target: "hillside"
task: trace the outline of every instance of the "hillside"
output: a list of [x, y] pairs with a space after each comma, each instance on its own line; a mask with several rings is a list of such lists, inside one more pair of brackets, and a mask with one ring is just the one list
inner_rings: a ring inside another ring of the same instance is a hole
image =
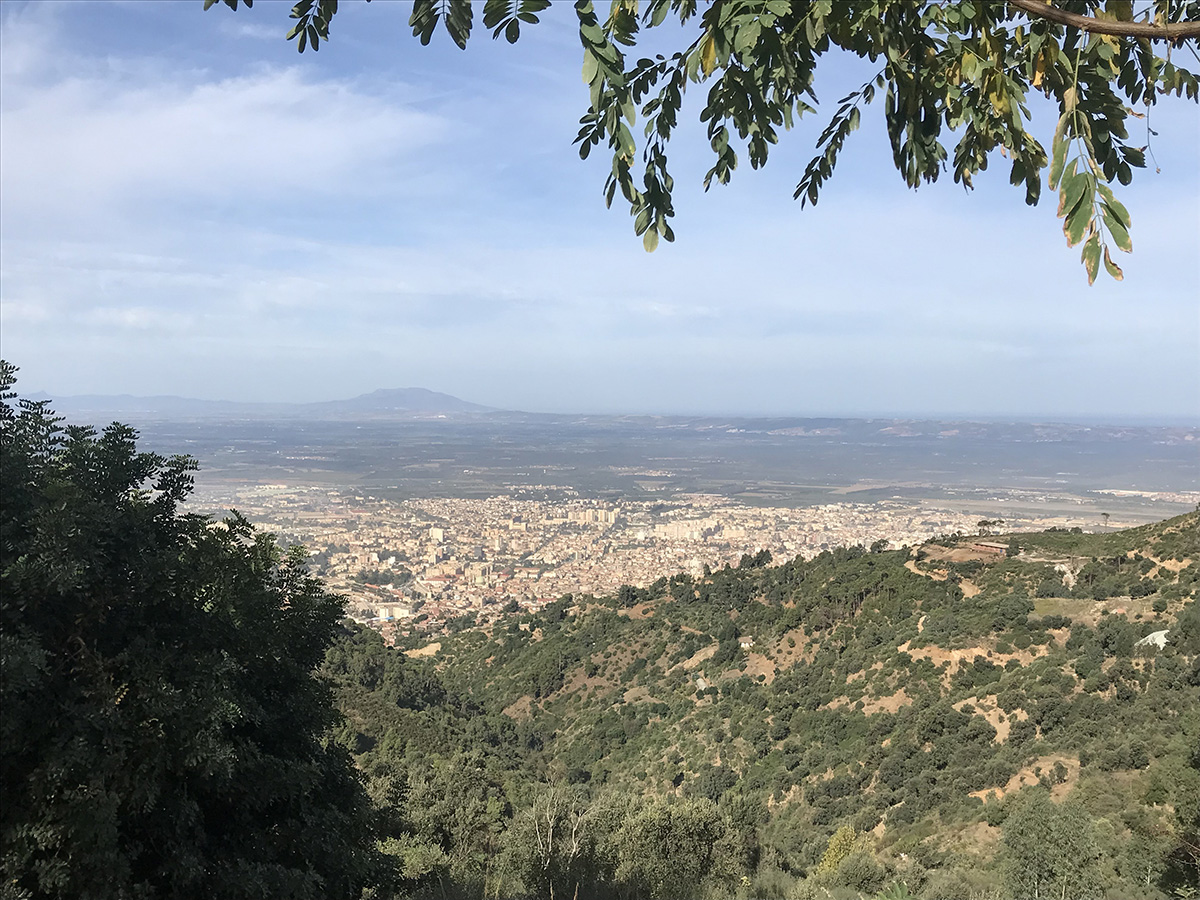
[[[714, 856], [692, 874], [716, 895], [791, 896], [867, 896], [901, 880], [918, 897], [1000, 897], [1025, 868], [1019, 841], [1036, 815], [1086, 839], [1071, 866], [1048, 875], [1066, 896], [1164, 897], [1195, 882], [1200, 788], [1200, 621], [1195, 602], [1200, 516], [1194, 513], [1141, 528], [1106, 534], [1051, 532], [984, 538], [953, 536], [900, 552], [851, 548], [774, 566], [765, 554], [698, 578], [678, 574], [604, 598], [569, 597], [489, 630], [469, 628], [441, 642], [432, 657], [412, 658], [360, 632], [329, 655], [349, 724], [343, 736], [383, 797], [385, 783], [396, 793], [397, 834], [438, 857], [454, 884], [499, 876], [466, 861], [512, 860], [511, 844], [549, 796], [592, 815], [598, 843], [542, 870], [543, 889], [579, 889], [578, 897], [619, 895], [637, 885], [645, 896], [674, 896], [622, 854], [647, 820], [710, 816]], [[427, 797], [432, 778], [461, 797], [468, 782], [481, 818], [465, 835], [416, 824], [413, 796]], [[524, 870], [522, 890], [541, 883]], [[1039, 789], [1058, 804], [1039, 808]]]

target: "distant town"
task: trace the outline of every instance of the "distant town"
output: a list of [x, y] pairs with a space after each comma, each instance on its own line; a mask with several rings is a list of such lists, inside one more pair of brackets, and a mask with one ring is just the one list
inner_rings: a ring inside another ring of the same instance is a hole
[[138, 428], [144, 448], [165, 454], [185, 451], [200, 462], [192, 508], [218, 516], [234, 507], [257, 525], [309, 550], [312, 570], [348, 599], [348, 613], [388, 636], [435, 635], [542, 605], [569, 594], [601, 596], [683, 572], [699, 575], [766, 550], [776, 563], [846, 545], [915, 545], [940, 534], [1018, 531], [1060, 527], [1090, 531], [1144, 524], [1195, 509], [1200, 428], [930, 419], [576, 415], [494, 410], [422, 389], [398, 389], [323, 404], [248, 404], [161, 397], [83, 397], [55, 399], [56, 408], [73, 419], [102, 426], [116, 417]]
[[660, 501], [607, 501], [579, 498], [550, 501], [514, 495], [479, 499], [427, 498], [393, 501], [362, 492], [320, 486], [261, 484], [201, 497], [213, 509], [234, 506], [261, 528], [277, 533], [284, 544], [301, 543], [311, 552], [313, 570], [348, 599], [348, 614], [393, 638], [417, 632], [435, 634], [450, 627], [496, 620], [507, 612], [538, 607], [566, 595], [605, 595], [625, 584], [642, 586], [680, 571], [700, 576], [705, 570], [738, 564], [743, 555], [768, 550], [776, 562], [837, 547], [886, 541], [892, 549], [954, 532], [974, 534], [994, 528], [1013, 531], [1059, 527], [1121, 527], [1116, 519], [1101, 526], [1092, 514], [1030, 516], [1027, 510], [1005, 520], [990, 519], [981, 530], [981, 515], [921, 501], [839, 502], [801, 508], [749, 506], [710, 494], [680, 494]]

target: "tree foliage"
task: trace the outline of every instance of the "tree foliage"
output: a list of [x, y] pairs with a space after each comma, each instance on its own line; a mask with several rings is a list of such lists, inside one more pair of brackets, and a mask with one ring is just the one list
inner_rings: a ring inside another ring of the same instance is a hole
[[306, 573], [300, 552], [285, 553], [236, 514], [220, 524], [180, 510], [191, 488], [192, 460], [137, 452], [133, 430], [115, 423], [100, 433], [85, 427], [60, 428], [43, 403], [11, 403], [15, 369], [0, 362], [0, 485], [5, 502], [0, 519], [0, 612], [3, 676], [1, 853], [6, 897], [356, 897], [373, 876], [374, 856], [366, 799], [345, 751], [322, 740], [335, 719], [327, 686], [313, 676], [341, 612], [341, 602]]
[[[1130, 0], [1077, 0], [1061, 7], [1025, 0], [991, 3], [978, 0], [723, 0], [701, 5], [692, 0], [612, 0], [606, 16], [589, 0], [574, 2], [590, 100], [576, 140], [583, 158], [603, 143], [613, 162], [603, 190], [610, 206], [619, 190], [647, 250], [673, 238], [673, 181], [667, 153], [690, 85], [707, 88], [700, 114], [714, 158], [703, 187], [728, 183], [743, 154], [755, 170], [765, 165], [781, 134], [817, 109], [817, 67], [822, 57], [840, 50], [871, 62], [876, 72], [841, 100], [816, 141], [816, 152], [793, 191], [802, 204], [817, 204], [865, 107], [880, 99], [895, 168], [911, 189], [949, 174], [967, 189], [999, 152], [1008, 161], [1010, 183], [1023, 189], [1026, 204], [1037, 205], [1046, 168], [1068, 246], [1078, 246], [1090, 285], [1103, 265], [1112, 278], [1123, 278], [1110, 248], [1131, 252], [1131, 216], [1113, 194], [1112, 182], [1128, 185], [1150, 149], [1149, 112], [1163, 94], [1198, 99], [1200, 81], [1180, 63], [1186, 49], [1194, 60], [1200, 27], [1200, 2], [1153, 1], [1136, 14]], [[459, 48], [467, 47], [477, 7], [470, 0], [415, 0], [410, 22], [414, 36], [427, 45], [440, 24]], [[482, 21], [494, 36], [514, 42], [549, 4], [546, 0], [486, 0]], [[296, 23], [288, 34], [301, 52], [326, 42], [339, 0], [299, 0], [291, 14]], [[1031, 98], [1038, 93], [1057, 105], [1059, 119], [1048, 151], [1032, 134]], [[673, 52], [638, 57], [635, 52], [646, 33], [672, 23]], [[1146, 127], [1131, 135], [1132, 118], [1146, 120]], [[222, 0], [236, 10], [240, 0]]]
[[1086, 811], [1074, 805], [1056, 807], [1045, 790], [1035, 788], [1016, 800], [1016, 806], [1006, 819], [1003, 829], [1005, 848], [1008, 853], [1007, 870], [1009, 888], [1016, 897], [1052, 897], [1064, 900], [1088, 900], [1102, 895], [1102, 879], [1099, 864], [1100, 851], [1094, 835], [1094, 825]]
[[617, 873], [619, 879], [631, 887], [634, 895], [661, 898], [665, 900], [686, 900], [694, 895], [696, 886], [703, 883], [713, 869], [718, 843], [725, 832], [725, 825], [716, 804], [704, 799], [693, 799], [677, 804], [653, 803], [625, 819], [620, 838], [620, 861]]

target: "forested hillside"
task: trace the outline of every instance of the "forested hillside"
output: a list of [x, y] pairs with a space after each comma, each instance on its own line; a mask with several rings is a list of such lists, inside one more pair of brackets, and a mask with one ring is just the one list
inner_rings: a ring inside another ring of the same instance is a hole
[[605, 598], [565, 597], [540, 612], [443, 638], [434, 655], [409, 655], [363, 629], [345, 632], [324, 663], [347, 719], [339, 738], [355, 753], [379, 808], [399, 892], [435, 896], [562, 897], [854, 897], [858, 896], [1132, 898], [1187, 897], [1200, 883], [1200, 616], [1195, 603], [1199, 517], [1194, 513], [1154, 525], [1105, 535], [1058, 531], [981, 539], [957, 535], [905, 550], [849, 548], [775, 566], [765, 553], [700, 578], [676, 575]]

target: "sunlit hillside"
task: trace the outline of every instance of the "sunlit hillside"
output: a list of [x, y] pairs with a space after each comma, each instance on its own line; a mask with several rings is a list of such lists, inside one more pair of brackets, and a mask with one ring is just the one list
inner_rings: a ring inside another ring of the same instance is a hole
[[[921, 897], [1003, 897], [1022, 862], [1018, 828], [1065, 828], [1083, 835], [1083, 869], [1055, 876], [1085, 881], [1112, 897], [1161, 897], [1195, 878], [1194, 827], [1200, 804], [1200, 620], [1195, 603], [1199, 515], [1193, 513], [1153, 525], [1112, 533], [1047, 532], [1006, 536], [951, 536], [898, 552], [854, 547], [776, 566], [762, 555], [700, 577], [668, 575], [647, 589], [625, 588], [613, 597], [565, 597], [536, 615], [517, 615], [490, 629], [470, 629], [403, 655], [367, 632], [348, 634], [326, 659], [349, 723], [343, 735], [380, 795], [390, 797], [404, 853], [433, 852], [457, 879], [493, 877], [490, 866], [507, 858], [521, 822], [551, 796], [570, 794], [589, 835], [591, 888], [572, 859], [546, 884], [594, 897], [621, 890], [622, 845], [641, 817], [712, 809], [720, 851], [696, 877], [723, 896], [867, 896], [897, 883]], [[453, 821], [430, 819], [431, 785], [454, 786]], [[1040, 790], [1055, 802], [1037, 815], [1062, 817], [1033, 824]], [[838, 840], [849, 849], [834, 860]]]

